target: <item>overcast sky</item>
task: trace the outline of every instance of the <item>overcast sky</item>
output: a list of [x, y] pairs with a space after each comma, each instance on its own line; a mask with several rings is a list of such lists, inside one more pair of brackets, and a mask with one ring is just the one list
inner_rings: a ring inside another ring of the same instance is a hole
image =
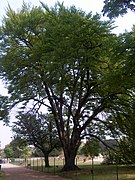
[[[80, 8], [85, 11], [88, 12], [92, 11], [94, 15], [96, 12], [101, 13], [103, 6], [103, 0], [64, 0], [59, 0], [59, 2], [64, 2], [64, 5], [67, 6], [74, 5], [78, 8]], [[115, 24], [118, 27], [112, 32], [117, 33], [121, 33], [125, 31], [125, 30], [130, 31], [134, 23], [135, 25], [135, 14], [129, 11], [129, 13], [122, 17], [117, 18]], [[2, 24], [2, 18], [5, 14], [6, 9], [9, 3], [12, 9], [16, 10], [16, 11], [20, 9], [22, 5], [23, 1], [23, 0], [4, 0], [0, 0], [0, 24]], [[12, 135], [11, 130], [9, 127], [3, 126], [3, 124], [4, 123], [0, 122], [0, 136], [1, 146], [2, 148], [11, 141], [11, 139]], [[58, 0], [41, 0], [41, 2], [43, 2], [49, 6], [53, 6], [57, 1]], [[7, 95], [7, 90], [4, 89], [4, 85], [0, 82], [0, 94]], [[33, 5], [40, 5], [40, 1], [38, 0], [24, 0], [24, 1], [24, 2], [28, 2], [32, 4]]]

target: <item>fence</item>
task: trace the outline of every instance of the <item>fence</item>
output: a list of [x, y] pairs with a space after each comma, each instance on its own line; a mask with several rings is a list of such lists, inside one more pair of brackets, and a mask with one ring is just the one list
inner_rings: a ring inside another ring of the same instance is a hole
[[49, 159], [49, 165], [50, 165], [49, 167], [45, 167], [45, 162], [43, 157], [39, 157], [41, 158], [32, 158], [22, 159], [20, 158], [16, 159], [12, 159], [12, 163], [19, 165], [21, 165], [34, 170], [45, 172], [52, 172], [54, 173], [60, 169], [64, 166], [64, 161], [63, 157], [61, 160], [61, 158], [51, 157]]
[[[43, 159], [43, 157], [39, 158], [35, 158], [21, 159], [14, 159], [14, 163], [18, 165], [21, 165], [31, 169], [43, 172], [52, 173], [56, 174], [55, 173], [60, 171], [64, 165], [64, 158], [60, 157], [49, 157], [49, 161], [50, 167], [45, 167], [44, 157]], [[86, 179], [84, 178], [85, 180], [90, 179], [88, 180], [96, 180], [96, 177], [93, 176], [96, 176], [96, 165], [101, 163], [101, 159], [95, 159], [94, 161], [94, 165], [92, 168], [92, 160], [85, 157], [77, 157], [75, 163], [76, 161], [76, 165], [83, 167], [84, 165], [84, 167], [88, 166], [89, 167], [89, 171], [85, 172], [89, 175], [89, 179], [86, 175]], [[110, 180], [113, 179], [118, 180], [118, 168], [114, 167], [110, 172], [111, 172], [111, 175], [109, 175]], [[79, 180], [80, 173], [76, 172], [76, 176], [75, 179], [78, 180]], [[105, 176], [104, 174], [103, 180], [106, 180]], [[101, 169], [97, 170], [100, 171], [100, 170]], [[107, 173], [108, 175], [108, 172], [106, 171]], [[107, 169], [103, 170], [105, 171], [105, 170]], [[100, 179], [101, 180], [101, 176]], [[12, 161], [13, 163], [13, 160]], [[101, 173], [102, 175], [102, 172]]]

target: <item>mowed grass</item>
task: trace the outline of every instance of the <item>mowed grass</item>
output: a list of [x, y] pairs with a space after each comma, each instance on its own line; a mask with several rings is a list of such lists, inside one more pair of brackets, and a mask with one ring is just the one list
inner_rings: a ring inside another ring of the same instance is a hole
[[123, 180], [135, 180], [135, 166], [130, 166], [124, 165], [119, 166], [117, 170], [117, 167], [114, 165], [95, 165], [94, 168], [93, 175], [91, 172], [91, 165], [83, 165], [78, 167], [82, 168], [81, 169], [81, 170], [74, 172], [67, 173], [63, 173], [63, 177], [66, 177], [75, 180], [118, 180], [116, 179]]
[[50, 167], [45, 169], [44, 160], [39, 159], [33, 160], [35, 159], [27, 160], [24, 164], [24, 162], [19, 164], [27, 166], [30, 165], [29, 168], [40, 171], [48, 173], [58, 174], [60, 176], [74, 180], [135, 180], [135, 165], [118, 165], [120, 166], [112, 165], [106, 165], [94, 164], [94, 168], [93, 173], [92, 175], [92, 168], [91, 161], [87, 161], [86, 163], [83, 163], [82, 160], [77, 160], [77, 164], [80, 169], [80, 170], [73, 171], [67, 172], [60, 172], [64, 164], [64, 162], [62, 159], [50, 158]]

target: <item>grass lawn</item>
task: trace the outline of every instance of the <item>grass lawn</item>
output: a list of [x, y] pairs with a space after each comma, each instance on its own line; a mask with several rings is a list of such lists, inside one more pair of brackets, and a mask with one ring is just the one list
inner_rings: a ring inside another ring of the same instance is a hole
[[117, 167], [114, 165], [107, 165], [109, 166], [101, 165], [95, 165], [94, 168], [94, 172], [92, 176], [91, 170], [91, 166], [86, 165], [88, 166], [83, 165], [85, 166], [80, 166], [81, 170], [74, 172], [66, 173], [60, 173], [61, 176], [75, 180], [117, 180], [115, 179], [124, 180], [135, 180], [135, 166], [119, 166], [117, 170]]

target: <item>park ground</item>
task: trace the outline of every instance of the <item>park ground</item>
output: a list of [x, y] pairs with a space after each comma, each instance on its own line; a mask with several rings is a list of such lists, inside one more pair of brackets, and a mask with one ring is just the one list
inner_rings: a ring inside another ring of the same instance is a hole
[[37, 172], [39, 171], [34, 171], [30, 169], [24, 167], [11, 164], [7, 163], [6, 164], [2, 164], [2, 169], [1, 169], [4, 173], [5, 174], [3, 180], [38, 180], [36, 179], [40, 180], [44, 180], [42, 179], [49, 180], [68, 180], [63, 178], [56, 175], [51, 175], [47, 173]]
[[[117, 164], [111, 165], [106, 165], [94, 164], [93, 174], [92, 171], [92, 166], [90, 162], [91, 161], [82, 162], [82, 160], [78, 162], [78, 166], [82, 169], [77, 171], [71, 172], [60, 172], [62, 161], [58, 159], [58, 163], [55, 159], [55, 172], [54, 171], [54, 161], [52, 158], [51, 160], [51, 165], [50, 169], [42, 169], [42, 162], [41, 164], [38, 160], [38, 167], [37, 169], [36, 160], [34, 164], [32, 160], [30, 168], [21, 163], [17, 163], [21, 165], [19, 165], [7, 164], [2, 164], [2, 170], [5, 174], [4, 178], [0, 180], [27, 180], [35, 180], [39, 179], [40, 180], [44, 179], [49, 180], [76, 180], [125, 180], [135, 180], [135, 165], [115, 165]], [[44, 170], [43, 172], [38, 172], [41, 171]]]

